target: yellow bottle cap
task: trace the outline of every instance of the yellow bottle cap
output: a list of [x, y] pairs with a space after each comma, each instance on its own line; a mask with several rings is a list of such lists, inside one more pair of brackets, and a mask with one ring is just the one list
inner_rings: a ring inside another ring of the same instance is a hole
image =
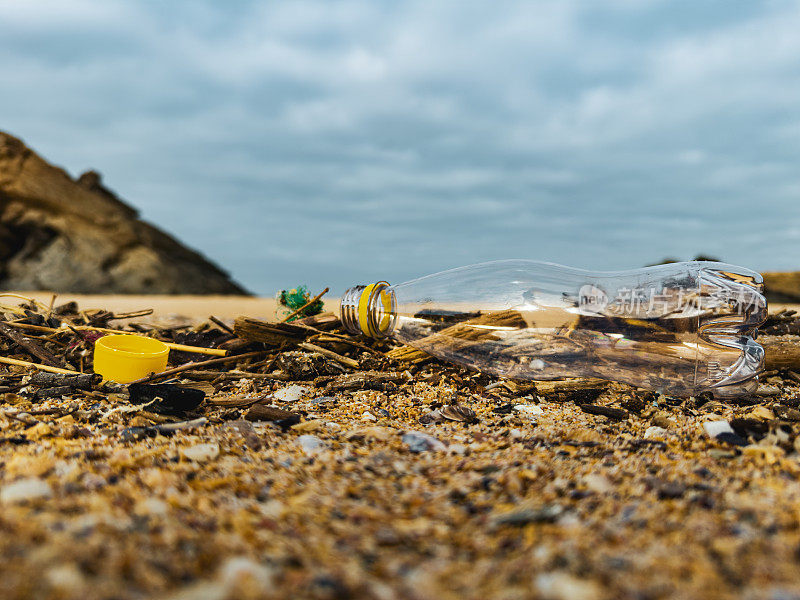
[[159, 373], [166, 370], [169, 348], [165, 343], [155, 339], [141, 336], [120, 334], [104, 336], [95, 342], [94, 355], [94, 372], [100, 374], [104, 379], [120, 383], [129, 383], [153, 373]]

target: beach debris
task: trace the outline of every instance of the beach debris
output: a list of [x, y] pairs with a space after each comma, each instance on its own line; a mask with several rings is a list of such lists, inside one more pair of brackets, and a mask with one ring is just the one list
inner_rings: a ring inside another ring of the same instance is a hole
[[295, 412], [283, 409], [276, 406], [258, 403], [251, 406], [245, 415], [245, 419], [249, 421], [274, 421], [280, 424], [292, 421], [292, 425], [299, 422], [301, 418], [300, 414]]
[[629, 413], [623, 409], [606, 406], [590, 404], [579, 404], [580, 409], [584, 412], [595, 415], [603, 416], [616, 421], [620, 421], [628, 418]]
[[[376, 339], [388, 338], [420, 349], [459, 365], [516, 379], [550, 379], [591, 375], [656, 391], [668, 390], [677, 395], [704, 392], [743, 396], [749, 391], [740, 382], [757, 376], [761, 369], [760, 361], [750, 361], [733, 380], [697, 377], [698, 369], [710, 369], [724, 360], [726, 351], [755, 352], [757, 328], [768, 316], [759, 273], [735, 266], [718, 263], [687, 262], [618, 273], [616, 284], [625, 279], [627, 285], [607, 291], [598, 287], [603, 275], [530, 260], [506, 260], [471, 265], [425, 276], [392, 286], [384, 281], [348, 288], [341, 300], [342, 322], [348, 332]], [[725, 321], [727, 329], [718, 335], [730, 335], [726, 346], [697, 337], [705, 352], [692, 352], [682, 345], [679, 334], [696, 333], [707, 321], [697, 319], [685, 304], [685, 296], [694, 297], [693, 311], [714, 317], [713, 323]], [[639, 298], [631, 302], [623, 290], [644, 296], [647, 287], [651, 295], [658, 292], [661, 303], [657, 309], [643, 307]], [[508, 298], [520, 294], [518, 277], [523, 277], [526, 301], [509, 305]], [[535, 317], [540, 311], [563, 316], [542, 322]], [[720, 293], [697, 293], [698, 281]], [[416, 302], [406, 302], [404, 298], [424, 298], [424, 309]], [[576, 290], [576, 278], [589, 282]], [[742, 326], [735, 336], [729, 333], [735, 324]], [[540, 285], [551, 291], [540, 297]], [[475, 290], [482, 290], [477, 301]]]
[[102, 378], [98, 374], [84, 373], [67, 374], [57, 373], [38, 372], [31, 375], [28, 381], [29, 384], [43, 389], [64, 387], [73, 390], [91, 390], [99, 384]]
[[322, 296], [330, 290], [327, 288], [312, 298], [308, 288], [304, 284], [290, 290], [282, 290], [277, 293], [276, 298], [278, 305], [276, 312], [279, 321], [284, 322], [290, 322], [293, 320], [318, 314], [322, 312], [323, 307]]
[[130, 384], [128, 388], [130, 396], [130, 402], [134, 404], [147, 404], [148, 410], [162, 414], [177, 415], [194, 410], [202, 403], [206, 395], [202, 390], [171, 384]]
[[477, 416], [474, 410], [469, 407], [462, 405], [445, 405], [438, 409], [433, 410], [423, 415], [419, 418], [419, 422], [424, 424], [439, 423], [446, 421], [453, 421], [458, 422], [473, 423], [477, 421]]
[[472, 423], [477, 421], [477, 415], [473, 409], [464, 405], [455, 404], [453, 405], [445, 405], [440, 409], [440, 413], [443, 419], [451, 421], [463, 422], [468, 423]]
[[442, 415], [441, 410], [437, 409], [428, 412], [419, 417], [419, 422], [423, 424], [427, 424], [440, 423], [445, 420]]
[[370, 389], [381, 391], [390, 391], [396, 389], [398, 383], [404, 381], [404, 377], [401, 373], [391, 372], [364, 371], [359, 373], [343, 375], [333, 379], [326, 384], [324, 390], [326, 394]]
[[270, 323], [249, 317], [241, 316], [234, 321], [234, 331], [238, 338], [252, 342], [258, 342], [271, 346], [282, 347], [293, 346], [311, 336], [314, 332], [295, 323]]
[[40, 360], [43, 364], [55, 367], [62, 367], [63, 363], [57, 360], [55, 356], [33, 339], [25, 336], [17, 330], [0, 320], [0, 335], [4, 336], [14, 343], [18, 345], [34, 357]]

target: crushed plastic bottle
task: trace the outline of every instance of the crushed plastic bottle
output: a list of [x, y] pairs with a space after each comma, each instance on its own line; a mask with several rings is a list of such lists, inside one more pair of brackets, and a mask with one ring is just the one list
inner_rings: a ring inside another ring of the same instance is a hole
[[348, 331], [376, 338], [389, 337], [439, 358], [474, 369], [510, 378], [546, 380], [568, 377], [595, 377], [624, 382], [663, 393], [687, 396], [709, 391], [718, 396], [733, 396], [753, 392], [763, 366], [764, 350], [755, 340], [758, 326], [767, 318], [767, 307], [761, 275], [750, 270], [719, 262], [681, 262], [628, 271], [594, 272], [530, 260], [503, 260], [457, 268], [396, 285], [383, 282], [348, 289], [341, 300], [341, 318]]

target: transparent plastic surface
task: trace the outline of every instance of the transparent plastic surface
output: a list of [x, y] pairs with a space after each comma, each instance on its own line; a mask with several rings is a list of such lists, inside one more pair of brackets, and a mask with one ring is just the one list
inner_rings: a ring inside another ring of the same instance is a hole
[[768, 315], [761, 275], [749, 270], [719, 262], [683, 262], [618, 272], [594, 272], [529, 260], [505, 260], [474, 265], [442, 272], [397, 285], [382, 283], [348, 289], [342, 301], [342, 320], [350, 331], [390, 337], [437, 357], [481, 371], [513, 378], [544, 380], [568, 377], [601, 377], [676, 395], [694, 395], [708, 390], [719, 396], [751, 393], [763, 364], [763, 349], [755, 340], [758, 327]]

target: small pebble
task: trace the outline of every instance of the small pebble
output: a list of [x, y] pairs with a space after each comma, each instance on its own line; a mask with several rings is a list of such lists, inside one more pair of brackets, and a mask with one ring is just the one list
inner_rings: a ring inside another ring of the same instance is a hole
[[4, 504], [10, 504], [43, 498], [49, 498], [53, 494], [52, 489], [46, 481], [38, 478], [27, 478], [5, 485], [0, 492], [0, 502]]
[[186, 459], [195, 462], [203, 462], [215, 459], [219, 456], [220, 452], [219, 445], [215, 443], [204, 443], [202, 444], [198, 444], [184, 448], [181, 451], [182, 456]]
[[526, 508], [515, 510], [497, 515], [492, 520], [493, 524], [497, 526], [507, 525], [518, 526], [522, 526], [533, 523], [554, 522], [564, 511], [562, 506], [555, 504], [550, 504], [537, 508]]
[[583, 477], [583, 482], [587, 489], [598, 494], [605, 494], [611, 492], [614, 488], [614, 487], [610, 480], [604, 476], [597, 474], [591, 473]]
[[679, 482], [666, 482], [658, 488], [658, 495], [659, 499], [674, 499], [682, 497], [686, 490], [686, 485]]
[[219, 569], [218, 577], [230, 592], [244, 591], [250, 596], [266, 594], [274, 585], [274, 573], [272, 569], [247, 557], [241, 556], [235, 556], [227, 559]]
[[303, 451], [307, 456], [311, 456], [317, 454], [327, 448], [326, 445], [321, 439], [316, 436], [308, 434], [305, 434], [298, 437], [297, 442]]
[[566, 572], [551, 572], [537, 575], [535, 579], [535, 587], [543, 600], [600, 600], [603, 596], [601, 588], [595, 581], [580, 579]]
[[769, 409], [763, 406], [757, 406], [750, 411], [746, 416], [750, 418], [765, 420], [775, 420], [775, 414]]
[[644, 435], [644, 439], [653, 440], [663, 440], [668, 433], [667, 429], [661, 427], [655, 426], [651, 426], [645, 431]]
[[446, 449], [446, 445], [436, 438], [423, 432], [415, 431], [411, 431], [404, 433], [401, 439], [408, 447], [411, 452], [419, 453], [427, 451], [441, 451]]
[[290, 385], [274, 392], [273, 397], [277, 400], [288, 403], [296, 402], [302, 399], [311, 391], [309, 387], [297, 385]]
[[516, 404], [513, 408], [521, 417], [529, 419], [535, 418], [537, 416], [544, 414], [543, 410], [539, 405], [533, 404]]
[[723, 433], [735, 434], [733, 430], [728, 422], [723, 420], [718, 421], [707, 421], [703, 423], [703, 427], [707, 435], [712, 438], [715, 438]]

